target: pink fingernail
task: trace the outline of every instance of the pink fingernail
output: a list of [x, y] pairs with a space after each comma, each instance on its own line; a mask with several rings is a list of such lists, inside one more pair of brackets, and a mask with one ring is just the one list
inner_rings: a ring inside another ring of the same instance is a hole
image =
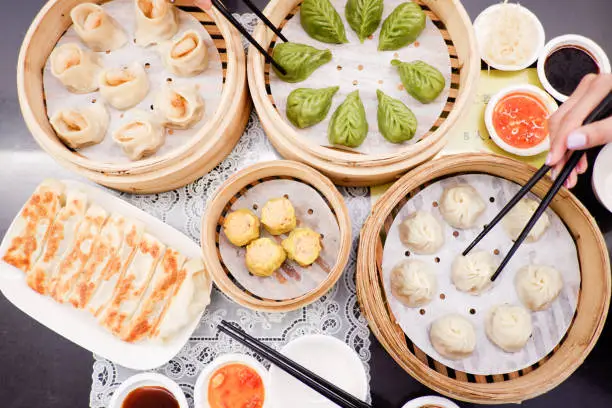
[[587, 143], [587, 138], [586, 134], [579, 132], [575, 131], [575, 132], [570, 133], [567, 139], [567, 148], [573, 150], [579, 149], [585, 147]]

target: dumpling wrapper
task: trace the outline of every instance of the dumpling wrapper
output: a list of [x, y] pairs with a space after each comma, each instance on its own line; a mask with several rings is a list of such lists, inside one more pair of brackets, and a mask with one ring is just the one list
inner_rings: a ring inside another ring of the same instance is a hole
[[50, 285], [49, 293], [52, 298], [61, 303], [67, 302], [92, 253], [101, 230], [107, 218], [108, 214], [103, 208], [96, 204], [92, 204], [86, 212], [84, 218], [80, 224], [71, 247], [65, 254], [60, 263], [56, 273], [52, 278]]
[[125, 154], [132, 160], [137, 160], [155, 153], [163, 144], [165, 140], [165, 130], [162, 125], [155, 116], [148, 112], [138, 109], [134, 109], [126, 114], [126, 119], [123, 123], [113, 134], [113, 139], [122, 149]]
[[59, 110], [51, 117], [50, 122], [60, 140], [69, 147], [73, 149], [81, 148], [99, 143], [104, 139], [109, 123], [109, 114], [103, 102], [98, 102], [84, 108], [80, 108], [72, 109], [68, 108]]
[[89, 51], [82, 50], [80, 46], [75, 43], [68, 43], [57, 47], [53, 50], [50, 56], [51, 66], [51, 73], [56, 78], [71, 92], [76, 93], [89, 93], [98, 90], [99, 86], [98, 81], [99, 74], [102, 68], [96, 55]]
[[178, 22], [178, 18], [175, 8], [166, 0], [135, 0], [136, 25], [135, 38], [137, 45], [145, 47], [172, 38], [177, 32], [179, 27]]
[[72, 247], [73, 243], [77, 236], [77, 232], [81, 222], [84, 218], [88, 201], [87, 195], [79, 191], [69, 190], [66, 194], [66, 204], [60, 211], [50, 227], [44, 250], [39, 258], [32, 268], [27, 274], [26, 279], [28, 286], [37, 292], [44, 295], [48, 292], [50, 283], [57, 272], [58, 267], [68, 250]]
[[129, 321], [136, 310], [143, 296], [158, 263], [162, 257], [165, 250], [165, 245], [149, 234], [145, 233], [129, 265], [117, 284], [111, 301], [99, 320], [101, 325], [115, 335], [120, 336], [128, 329]]
[[120, 48], [127, 43], [127, 35], [115, 20], [102, 9], [99, 5], [91, 3], [83, 3], [74, 7], [71, 11], [70, 15], [76, 32], [82, 41], [90, 48], [94, 51], [100, 52], [105, 51], [112, 51]]
[[175, 39], [171, 41], [164, 43], [160, 50], [163, 63], [166, 69], [176, 75], [184, 77], [191, 77], [199, 74], [207, 69], [209, 60], [207, 47], [199, 33], [194, 30], [188, 30]]
[[197, 89], [186, 87], [174, 87], [166, 85], [158, 93], [155, 100], [155, 108], [159, 113], [163, 119], [165, 126], [176, 129], [186, 129], [194, 127], [202, 118], [204, 114], [204, 102]]
[[49, 228], [62, 206], [65, 187], [63, 183], [50, 179], [40, 184], [24, 206], [12, 229], [13, 235], [9, 238], [10, 244], [2, 259], [5, 262], [25, 272], [29, 271], [43, 251]]
[[125, 110], [134, 107], [144, 99], [148, 93], [150, 87], [148, 78], [143, 66], [136, 61], [127, 67], [106, 69], [100, 73], [98, 79], [101, 95], [110, 105], [119, 110]]

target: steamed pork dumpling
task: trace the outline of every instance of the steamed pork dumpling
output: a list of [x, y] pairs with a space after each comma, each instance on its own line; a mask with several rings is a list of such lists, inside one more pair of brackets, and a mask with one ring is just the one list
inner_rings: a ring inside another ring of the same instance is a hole
[[113, 134], [113, 139], [122, 149], [127, 156], [132, 160], [137, 160], [155, 153], [163, 144], [165, 140], [165, 130], [160, 122], [150, 113], [139, 109], [135, 109], [126, 114], [127, 119], [123, 123]]
[[98, 90], [98, 77], [101, 67], [96, 56], [92, 52], [83, 50], [75, 43], [67, 43], [54, 49], [50, 56], [51, 70], [52, 74], [71, 92], [76, 93], [89, 93]]
[[122, 110], [128, 109], [135, 106], [145, 98], [149, 90], [149, 81], [146, 73], [141, 65], [137, 63], [133, 63], [128, 68], [114, 68], [108, 69], [102, 72], [99, 77], [100, 89], [101, 96], [112, 106], [117, 109]]
[[346, 37], [344, 25], [340, 16], [329, 0], [304, 0], [301, 5], [300, 10], [300, 21], [304, 30], [312, 38], [322, 42], [336, 44], [347, 43], [348, 41]]
[[530, 309], [534, 311], [546, 310], [558, 296], [563, 286], [563, 280], [561, 274], [555, 269], [549, 266], [543, 265], [535, 265], [531, 264], [524, 267], [519, 270], [515, 277], [515, 284], [517, 293], [522, 303]]
[[204, 112], [204, 102], [196, 88], [164, 86], [157, 96], [155, 102], [155, 108], [161, 115], [166, 126], [171, 128], [182, 129], [192, 128], [202, 119]]
[[440, 212], [448, 224], [455, 228], [464, 229], [471, 228], [475, 226], [479, 216], [485, 211], [485, 203], [478, 192], [472, 186], [465, 184], [455, 186], [445, 189], [442, 195], [439, 205]]
[[80, 38], [88, 47], [97, 52], [108, 51], [112, 51], [123, 47], [127, 41], [127, 35], [117, 22], [102, 9], [99, 5], [91, 3], [83, 3], [74, 7], [71, 11], [70, 15], [76, 32]]
[[338, 145], [355, 148], [361, 145], [366, 138], [368, 133], [368, 125], [364, 106], [360, 98], [358, 89], [350, 93], [342, 104], [338, 106], [330, 121], [328, 129], [328, 139], [331, 145]]
[[407, 93], [422, 103], [427, 104], [435, 100], [441, 93], [444, 90], [446, 82], [444, 77], [440, 71], [434, 67], [422, 61], [407, 62], [403, 62], [397, 59], [391, 60], [391, 65], [396, 66], [399, 71], [401, 81]]
[[166, 44], [162, 48], [162, 59], [166, 68], [178, 76], [189, 77], [197, 75], [203, 72], [208, 66], [208, 49], [201, 36], [196, 30], [188, 30], [176, 39]]
[[464, 256], [460, 254], [452, 263], [451, 275], [452, 281], [458, 290], [476, 295], [481, 293], [488, 288], [491, 283], [490, 277], [496, 272], [496, 263], [492, 255], [485, 251], [473, 251]]
[[426, 16], [418, 4], [411, 2], [401, 3], [397, 8], [395, 8], [392, 12], [385, 20], [382, 26], [380, 34], [378, 49], [382, 51], [392, 50], [396, 50], [410, 44], [415, 41], [424, 29], [426, 25]]
[[172, 38], [178, 32], [178, 18], [174, 6], [166, 0], [134, 0], [136, 12], [136, 27], [135, 36], [136, 44], [143, 47]]
[[293, 260], [303, 267], [308, 266], [315, 262], [319, 256], [322, 249], [321, 244], [321, 235], [309, 228], [297, 228], [292, 230], [288, 237], [282, 241], [282, 247], [286, 252], [289, 259]]
[[331, 107], [333, 97], [339, 89], [339, 86], [318, 89], [300, 88], [294, 90], [288, 95], [287, 102], [286, 113], [288, 118], [292, 124], [301, 129], [313, 126], [325, 119]]
[[429, 266], [424, 262], [417, 260], [405, 260], [396, 265], [391, 271], [390, 282], [391, 290], [394, 297], [408, 307], [419, 307], [429, 303], [435, 295], [437, 290], [437, 280], [435, 275]]
[[430, 329], [430, 340], [435, 350], [444, 357], [453, 360], [469, 357], [474, 351], [476, 344], [476, 336], [474, 327], [470, 321], [458, 314], [450, 314], [437, 319], [433, 323]]
[[416, 253], [421, 254], [432, 254], [438, 251], [444, 243], [443, 229], [439, 222], [431, 213], [423, 211], [417, 211], [408, 215], [402, 222], [399, 227], [400, 241]]
[[417, 129], [417, 120], [413, 112], [402, 102], [398, 99], [393, 98], [387, 95], [382, 90], [377, 90], [378, 105], [377, 116], [378, 126], [379, 130], [385, 139], [392, 143], [402, 143], [413, 138]]
[[243, 246], [258, 238], [260, 234], [260, 222], [256, 215], [249, 209], [239, 209], [228, 214], [225, 218], [223, 225], [223, 229], [226, 236], [231, 243], [236, 246]]
[[532, 320], [531, 315], [524, 307], [505, 304], [493, 307], [488, 313], [485, 323], [485, 330], [488, 338], [496, 345], [503, 350], [510, 353], [519, 351], [523, 349], [532, 334]]
[[[539, 205], [538, 201], [528, 198], [524, 198], [519, 201], [508, 213], [502, 220], [502, 224], [505, 230], [512, 240], [516, 240], [531, 217], [535, 212]], [[534, 242], [540, 239], [550, 225], [550, 220], [548, 214], [543, 213], [528, 234], [526, 240], [528, 242]]]
[[51, 117], [50, 122], [56, 133], [63, 143], [72, 149], [76, 149], [99, 143], [104, 139], [108, 127], [109, 117], [107, 110], [102, 102], [98, 102], [84, 108], [70, 109], [68, 108], [59, 110]]
[[287, 71], [285, 75], [272, 66], [279, 78], [286, 82], [294, 83], [303, 81], [309, 77], [313, 72], [321, 66], [331, 61], [332, 55], [331, 50], [322, 50], [303, 44], [287, 42], [276, 44], [273, 51], [273, 57], [277, 64]]
[[254, 275], [262, 277], [266, 277], [270, 276], [281, 267], [286, 258], [286, 254], [283, 248], [270, 238], [259, 238], [247, 245], [245, 260], [248, 271]]
[[359, 38], [361, 43], [376, 31], [382, 19], [384, 4], [384, 0], [348, 0], [345, 7], [345, 13], [346, 19], [349, 25], [355, 32]]
[[296, 227], [296, 219], [295, 210], [291, 202], [285, 197], [270, 199], [263, 207], [261, 213], [261, 222], [266, 230], [273, 235], [280, 235], [288, 232], [292, 230]]

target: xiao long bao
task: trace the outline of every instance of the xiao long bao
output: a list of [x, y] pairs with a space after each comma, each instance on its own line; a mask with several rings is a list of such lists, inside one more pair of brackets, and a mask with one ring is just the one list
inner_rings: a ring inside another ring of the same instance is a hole
[[475, 227], [479, 216], [485, 211], [485, 203], [478, 192], [472, 186], [465, 184], [455, 186], [445, 189], [440, 200], [440, 212], [448, 224], [455, 228], [464, 229]]
[[391, 273], [390, 283], [392, 292], [395, 297], [405, 305], [409, 307], [419, 307], [429, 303], [436, 294], [438, 286], [436, 277], [431, 267], [424, 262], [417, 260], [405, 260], [394, 267]]

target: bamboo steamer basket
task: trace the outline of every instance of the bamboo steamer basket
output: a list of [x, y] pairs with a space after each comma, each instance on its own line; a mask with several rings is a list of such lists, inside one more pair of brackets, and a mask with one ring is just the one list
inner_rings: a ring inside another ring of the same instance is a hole
[[[381, 184], [394, 180], [407, 170], [431, 158], [443, 148], [446, 143], [446, 135], [464, 111], [468, 109], [477, 84], [480, 67], [480, 59], [471, 22], [464, 8], [458, 0], [415, 0], [422, 8], [440, 30], [446, 42], [451, 61], [452, 73], [450, 93], [446, 104], [438, 119], [430, 130], [419, 142], [393, 154], [369, 155], [321, 146], [311, 142], [300, 136], [285, 118], [285, 112], [280, 112], [276, 107], [269, 84], [270, 64], [266, 63], [263, 56], [252, 47], [249, 49], [247, 71], [251, 96], [262, 124], [271, 142], [283, 157], [304, 162], [318, 169], [330, 177], [337, 185], [366, 186]], [[265, 15], [277, 26], [281, 27], [298, 12], [301, 0], [272, 0], [264, 10]], [[273, 49], [277, 36], [261, 22], [255, 30], [254, 37], [264, 48]]]
[[[536, 170], [525, 163], [504, 157], [486, 154], [463, 154], [449, 156], [429, 162], [408, 173], [392, 186], [376, 203], [361, 232], [357, 266], [357, 292], [361, 307], [375, 336], [400, 366], [418, 381], [444, 395], [464, 401], [487, 404], [518, 403], [542, 394], [556, 387], [578, 368], [594, 346], [602, 331], [609, 308], [611, 287], [610, 266], [606, 243], [595, 221], [581, 203], [566, 189], [560, 190], [551, 203], [551, 207], [563, 221], [575, 240], [581, 269], [581, 285], [576, 313], [565, 337], [548, 356], [531, 366], [521, 370], [492, 376], [475, 375], [451, 369], [427, 355], [412, 343], [399, 326], [387, 304], [382, 279], [382, 262], [384, 238], [398, 212], [408, 200], [426, 186], [446, 177], [469, 173], [489, 174], [524, 185]], [[536, 184], [532, 192], [542, 199], [551, 186], [553, 181], [547, 177]]]
[[[216, 285], [232, 300], [251, 309], [269, 312], [283, 312], [301, 308], [317, 300], [331, 289], [340, 277], [348, 261], [352, 242], [350, 218], [343, 198], [331, 181], [320, 173], [305, 165], [294, 161], [278, 160], [253, 165], [234, 174], [222, 185], [208, 205], [205, 214], [202, 218], [201, 241], [206, 268], [211, 274]], [[258, 184], [274, 179], [286, 179], [301, 182], [317, 190], [328, 204], [336, 218], [340, 233], [340, 245], [336, 262], [330, 269], [327, 277], [319, 286], [308, 293], [296, 298], [284, 300], [275, 300], [262, 298], [247, 291], [236, 282], [223, 262], [219, 248], [219, 236], [225, 216], [234, 202], [248, 190]]]
[[[212, 169], [230, 153], [242, 134], [249, 117], [251, 104], [247, 94], [245, 56], [239, 33], [218, 11], [214, 10], [207, 14], [196, 8], [186, 6], [186, 1], [176, 1], [176, 5], [196, 17], [210, 34], [221, 56], [224, 82], [220, 105], [214, 116], [209, 118], [200, 131], [189, 143], [162, 156], [156, 156], [126, 164], [110, 163], [92, 160], [65, 146], [57, 137], [48, 120], [43, 85], [43, 70], [47, 59], [59, 39], [71, 24], [70, 9], [87, 0], [50, 0], [40, 11], [30, 26], [21, 47], [17, 70], [17, 83], [20, 106], [27, 126], [39, 145], [64, 166], [100, 184], [119, 190], [136, 193], [149, 193], [167, 191], [186, 185]], [[94, 0], [96, 4], [103, 0]]]

